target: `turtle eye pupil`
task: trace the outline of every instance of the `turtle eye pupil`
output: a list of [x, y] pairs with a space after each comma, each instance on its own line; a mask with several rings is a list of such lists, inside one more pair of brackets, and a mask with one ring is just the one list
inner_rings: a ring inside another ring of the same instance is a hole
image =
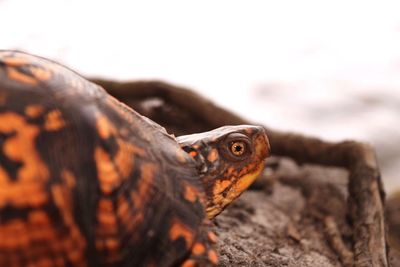
[[244, 154], [245, 150], [245, 143], [240, 141], [236, 141], [238, 142], [233, 142], [230, 149], [232, 153], [236, 156], [240, 156]]

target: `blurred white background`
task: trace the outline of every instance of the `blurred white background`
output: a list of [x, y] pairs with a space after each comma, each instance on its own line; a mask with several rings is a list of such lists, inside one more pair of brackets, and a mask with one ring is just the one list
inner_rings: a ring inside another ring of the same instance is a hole
[[121, 1], [57, 0], [0, 0], [0, 48], [22, 50], [60, 61], [85, 75], [127, 80], [150, 79], [162, 80], [190, 87], [209, 97], [219, 104], [248, 118], [281, 130], [296, 131], [330, 140], [355, 139], [371, 142], [377, 149], [386, 189], [391, 192], [400, 187], [400, 55], [400, 1], [341, 1], [286, 1], [230, 1], [226, 0], [212, 1]]

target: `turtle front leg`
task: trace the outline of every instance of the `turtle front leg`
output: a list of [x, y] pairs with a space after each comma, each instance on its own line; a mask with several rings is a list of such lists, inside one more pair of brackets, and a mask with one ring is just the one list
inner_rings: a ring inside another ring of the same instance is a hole
[[217, 240], [216, 234], [211, 230], [210, 231], [210, 226], [211, 222], [207, 221], [202, 225], [197, 238], [193, 245], [189, 256], [179, 267], [191, 267], [216, 266], [218, 263], [218, 256], [216, 250], [213, 248]]

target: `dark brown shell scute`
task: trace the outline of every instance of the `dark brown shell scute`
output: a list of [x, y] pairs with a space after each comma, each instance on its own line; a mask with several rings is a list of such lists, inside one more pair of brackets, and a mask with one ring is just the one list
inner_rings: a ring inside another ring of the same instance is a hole
[[167, 266], [181, 262], [189, 253], [205, 215], [201, 187], [191, 158], [181, 151], [176, 141], [159, 126], [118, 102], [110, 96], [101, 88], [87, 81], [72, 71], [50, 61], [22, 53], [0, 51], [0, 237], [0, 266], [23, 266], [31, 264], [67, 265], [78, 266], [118, 265], [123, 266], [130, 264], [134, 266], [148, 265]]

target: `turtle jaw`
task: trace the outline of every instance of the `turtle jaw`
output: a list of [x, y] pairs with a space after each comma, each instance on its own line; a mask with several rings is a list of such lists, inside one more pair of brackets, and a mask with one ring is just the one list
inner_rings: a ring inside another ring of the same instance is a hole
[[265, 159], [269, 156], [270, 150], [269, 142], [264, 130], [262, 130], [256, 134], [253, 139], [254, 151], [253, 156], [248, 161], [240, 163], [232, 164], [221, 176], [214, 179], [209, 185], [209, 189], [207, 190], [208, 196], [206, 211], [208, 218], [212, 219], [224, 210], [226, 206], [227, 206], [244, 192], [255, 180], [262, 172], [265, 166]]
[[[213, 197], [208, 200], [206, 211], [207, 217], [210, 219], [212, 219], [223, 211], [230, 203], [237, 198], [251, 185], [264, 169], [265, 165], [263, 160], [253, 171], [246, 174], [241, 177], [230, 182], [230, 184], [225, 188], [224, 182], [229, 180], [222, 180], [223, 182], [216, 182], [213, 188]], [[228, 188], [228, 190], [225, 189]]]

